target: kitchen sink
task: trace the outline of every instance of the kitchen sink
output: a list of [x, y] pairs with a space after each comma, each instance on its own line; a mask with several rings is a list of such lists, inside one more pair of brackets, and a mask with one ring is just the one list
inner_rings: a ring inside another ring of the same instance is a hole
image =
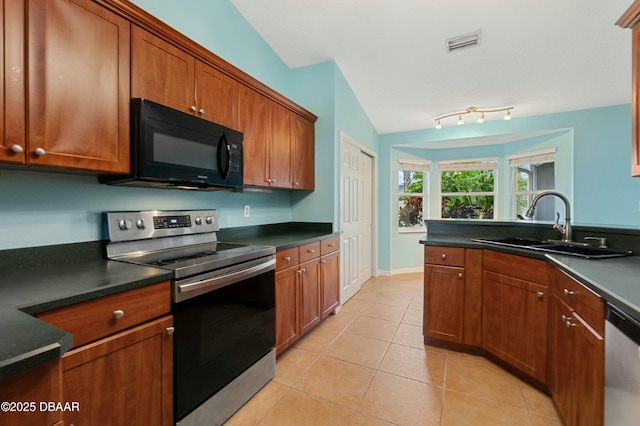
[[507, 238], [487, 239], [472, 239], [472, 241], [486, 244], [511, 247], [574, 256], [591, 259], [596, 259], [618, 257], [635, 255], [634, 251], [617, 249], [595, 247], [578, 243], [566, 243], [550, 240], [539, 240], [530, 238], [512, 237]]

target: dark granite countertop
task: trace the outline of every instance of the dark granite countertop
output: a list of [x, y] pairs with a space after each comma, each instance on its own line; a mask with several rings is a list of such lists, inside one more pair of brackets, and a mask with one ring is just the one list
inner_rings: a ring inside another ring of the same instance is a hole
[[[38, 319], [34, 315], [51, 310], [171, 279], [172, 273], [167, 270], [106, 260], [103, 241], [90, 242], [0, 251], [0, 273], [2, 277], [0, 284], [0, 380], [7, 378], [61, 357], [73, 345], [73, 336]], [[271, 245], [281, 250], [321, 239], [339, 235], [333, 232], [331, 223], [310, 223], [295, 222], [225, 229], [218, 232], [219, 241], [259, 245]]]
[[[472, 248], [481, 248], [542, 259], [547, 259], [550, 263], [569, 274], [599, 295], [607, 302], [617, 307], [640, 322], [640, 260], [640, 256], [636, 256], [602, 259], [586, 259], [572, 256], [546, 253], [525, 249], [488, 245], [471, 241], [472, 238], [503, 237], [515, 236], [542, 239], [557, 238], [557, 234], [546, 224], [503, 222], [484, 223], [465, 221], [458, 222], [448, 221], [427, 221], [428, 233], [419, 242], [424, 245], [452, 246]], [[640, 234], [639, 230], [584, 226], [574, 228], [574, 240], [579, 241], [587, 235], [607, 237], [611, 247], [637, 250], [640, 246]]]
[[332, 232], [332, 223], [317, 223], [292, 222], [288, 223], [276, 224], [254, 226], [222, 229], [217, 234], [219, 240], [223, 242], [257, 245], [268, 245], [275, 246], [278, 251], [290, 248], [323, 239], [338, 236], [339, 232]]

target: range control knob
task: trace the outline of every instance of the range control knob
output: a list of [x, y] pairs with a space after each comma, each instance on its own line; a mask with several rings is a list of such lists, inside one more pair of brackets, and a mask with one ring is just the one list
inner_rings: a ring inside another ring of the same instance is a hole
[[118, 225], [120, 229], [124, 231], [128, 230], [132, 228], [132, 221], [129, 219], [122, 219], [118, 221]]
[[146, 228], [146, 225], [144, 219], [143, 220], [142, 218], [137, 220], [136, 225], [138, 229], [142, 230]]
[[213, 224], [213, 218], [211, 216], [207, 216], [206, 219], [206, 223], [210, 225], [211, 224]]
[[195, 224], [198, 225], [202, 225], [203, 221], [201, 216], [200, 218], [199, 216], [195, 218]]

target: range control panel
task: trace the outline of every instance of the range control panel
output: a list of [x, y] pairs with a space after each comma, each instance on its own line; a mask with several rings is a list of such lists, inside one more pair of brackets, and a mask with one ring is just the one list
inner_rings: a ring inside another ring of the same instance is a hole
[[154, 211], [128, 212], [105, 212], [109, 240], [113, 242], [138, 240], [171, 236], [196, 234], [219, 231], [219, 227], [216, 210], [165, 211]]

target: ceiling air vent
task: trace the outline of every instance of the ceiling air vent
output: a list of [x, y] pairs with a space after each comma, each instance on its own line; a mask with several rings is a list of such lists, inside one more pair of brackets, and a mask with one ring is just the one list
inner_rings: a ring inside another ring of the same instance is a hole
[[451, 52], [457, 50], [468, 47], [480, 45], [481, 37], [481, 29], [472, 33], [456, 37], [446, 40], [447, 52]]

